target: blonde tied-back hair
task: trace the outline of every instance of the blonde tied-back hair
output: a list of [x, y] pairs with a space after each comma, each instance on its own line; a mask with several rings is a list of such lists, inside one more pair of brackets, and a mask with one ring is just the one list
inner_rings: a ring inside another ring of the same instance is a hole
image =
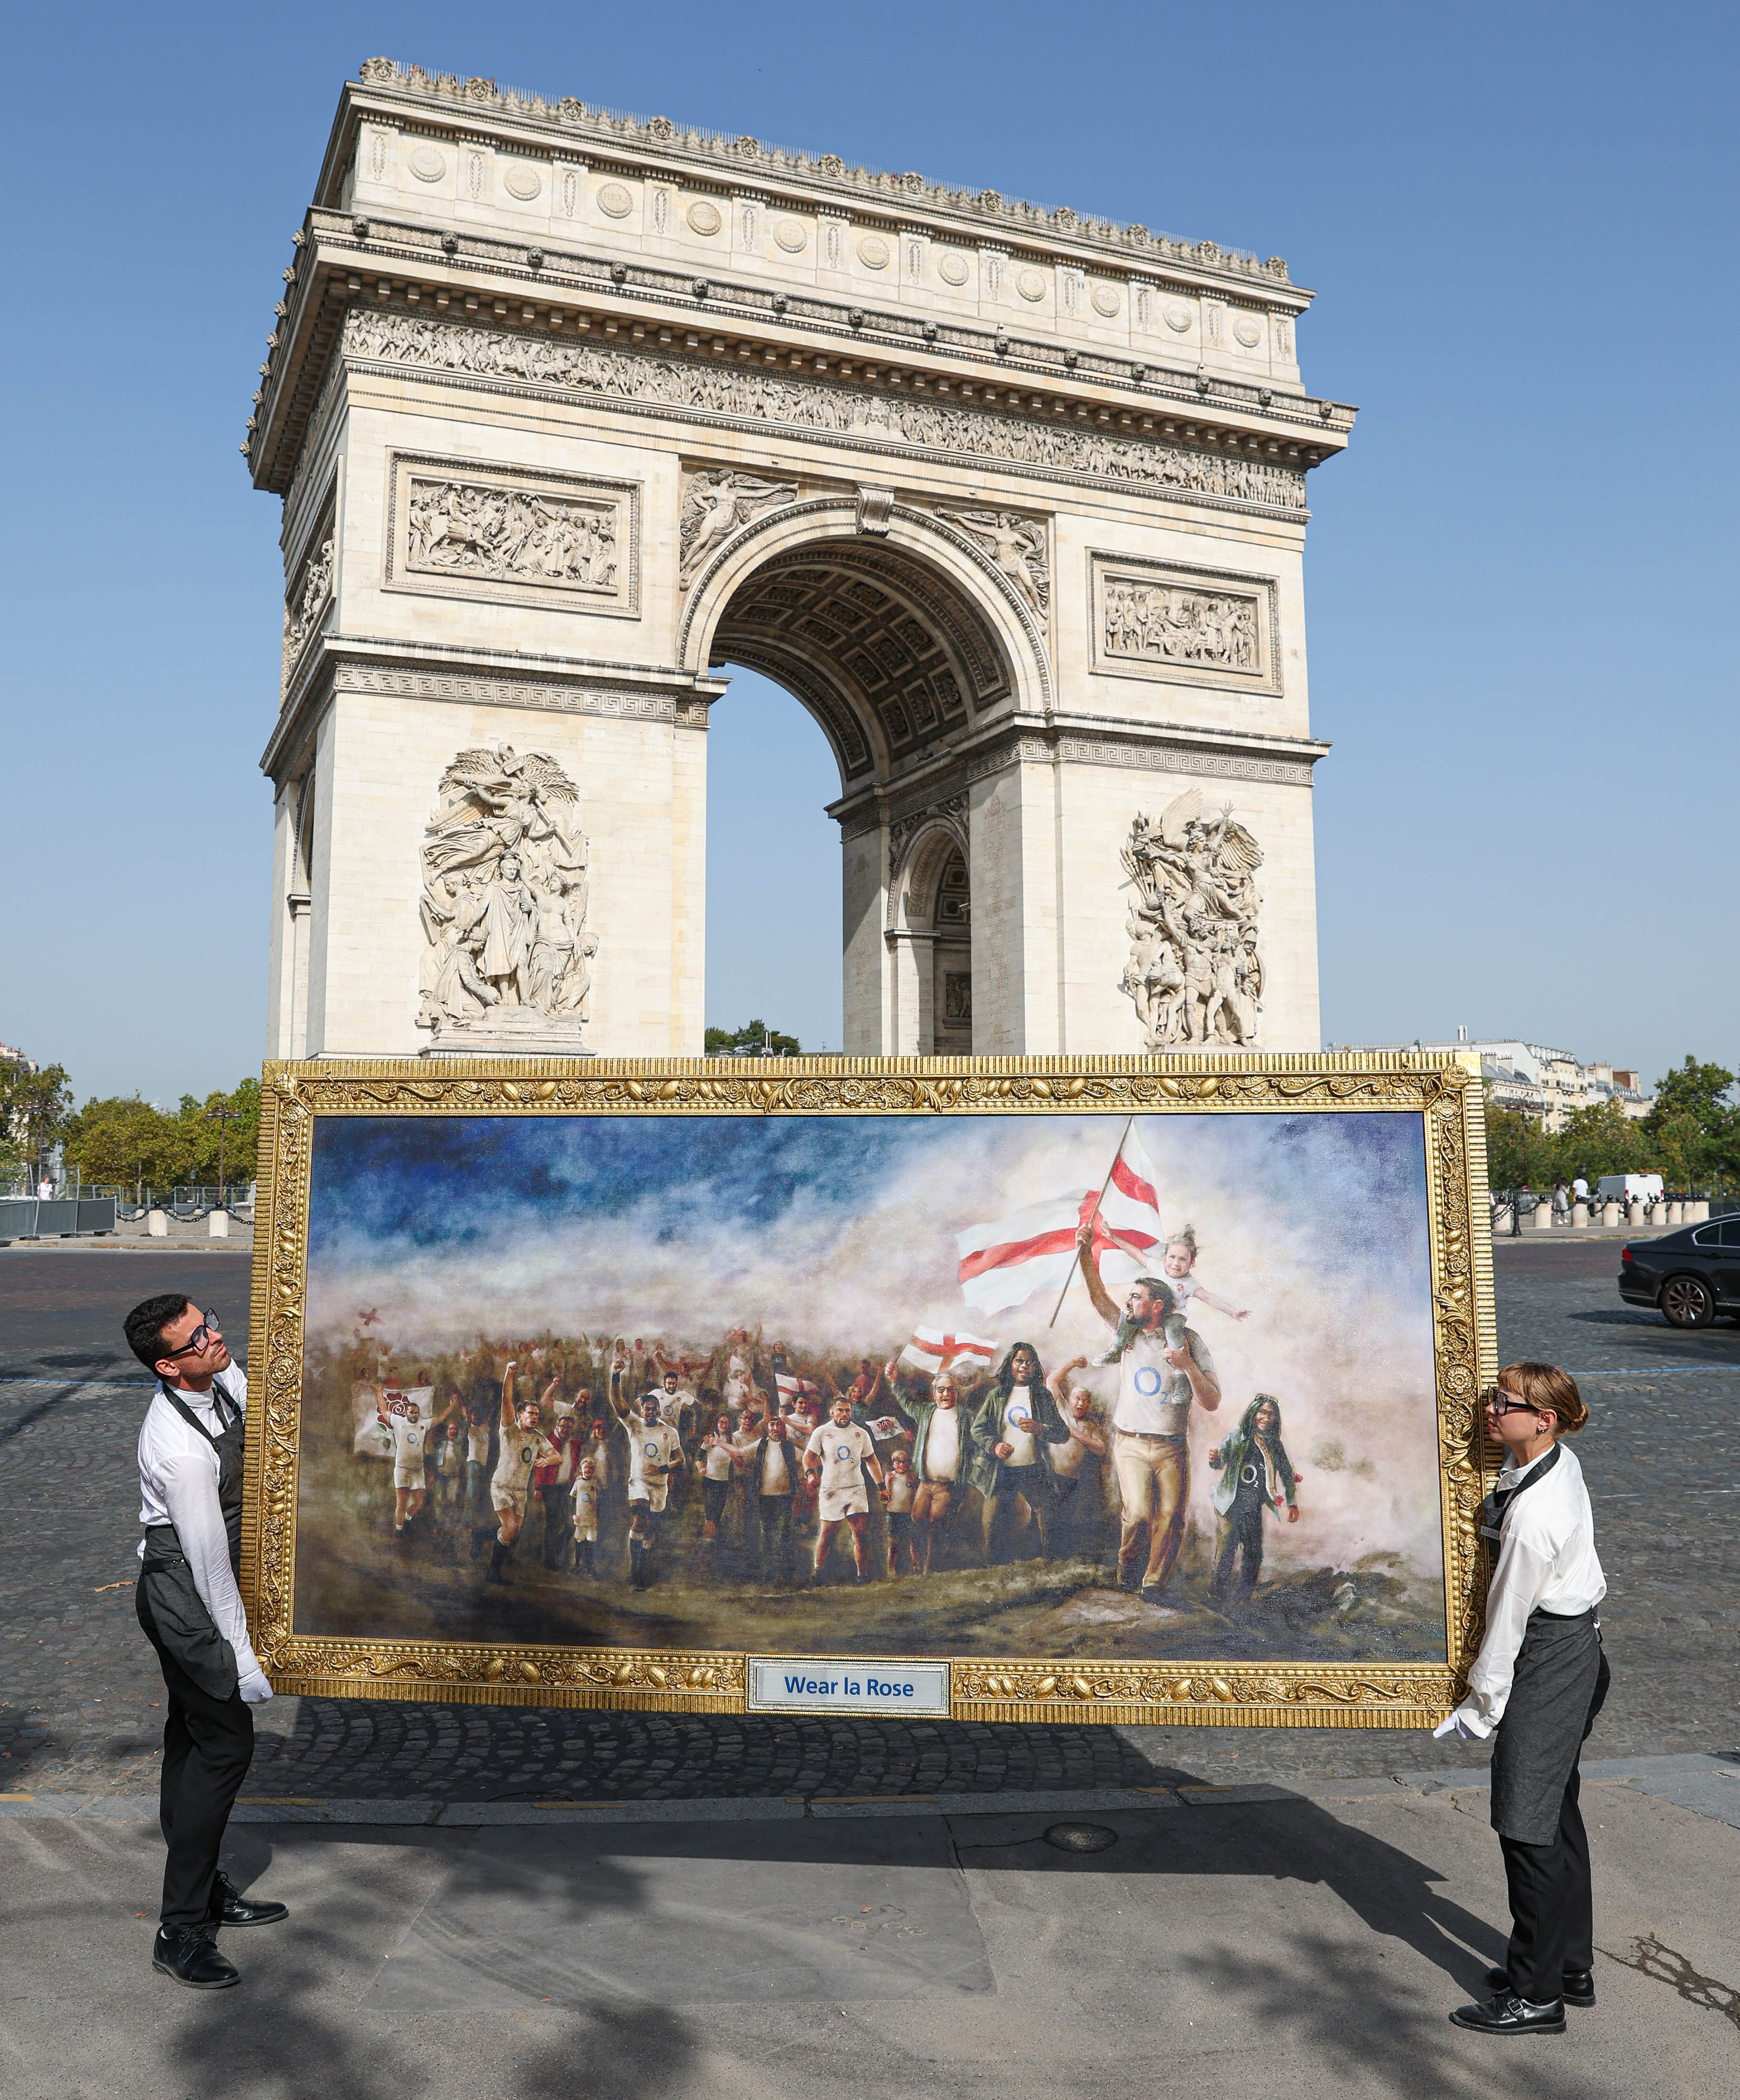
[[1499, 1372], [1498, 1384], [1508, 1388], [1536, 1410], [1554, 1414], [1558, 1433], [1569, 1436], [1578, 1432], [1588, 1423], [1588, 1410], [1572, 1377], [1560, 1367], [1540, 1362], [1527, 1361], [1508, 1365]]
[[1193, 1264], [1199, 1255], [1200, 1250], [1193, 1224], [1187, 1224], [1178, 1229], [1165, 1235], [1163, 1251], [1169, 1251], [1174, 1245], [1182, 1245], [1188, 1249]]

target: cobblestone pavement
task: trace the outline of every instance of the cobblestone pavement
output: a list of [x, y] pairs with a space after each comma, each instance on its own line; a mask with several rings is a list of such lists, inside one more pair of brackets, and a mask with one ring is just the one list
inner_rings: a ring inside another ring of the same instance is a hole
[[[1393, 1731], [1077, 1727], [781, 1720], [284, 1698], [264, 1709], [249, 1794], [270, 1798], [429, 1797], [469, 1800], [898, 1795], [1143, 1785], [1179, 1778], [1355, 1777], [1480, 1762], [1466, 1749]], [[162, 1687], [132, 1608], [137, 1489], [133, 1455], [145, 1386], [117, 1339], [120, 1312], [154, 1288], [171, 1287], [161, 1255], [0, 1255], [0, 1791], [148, 1793], [155, 1785]], [[1592, 1490], [1610, 1595], [1602, 1616], [1616, 1682], [1590, 1753], [1607, 1758], [1740, 1747], [1739, 1335], [1730, 1325], [1685, 1335], [1619, 1304], [1610, 1245], [1521, 1242], [1496, 1250], [1501, 1359], [1538, 1355], [1577, 1373], [1594, 1416], [1578, 1448]], [[204, 1260], [189, 1286], [219, 1310], [238, 1356], [245, 1348], [247, 1264], [234, 1255]]]

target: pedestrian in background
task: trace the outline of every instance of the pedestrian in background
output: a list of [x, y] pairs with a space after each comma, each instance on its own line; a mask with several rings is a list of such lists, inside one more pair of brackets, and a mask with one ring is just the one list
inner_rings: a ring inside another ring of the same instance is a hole
[[1606, 1700], [1610, 1679], [1595, 1612], [1607, 1588], [1595, 1548], [1591, 1505], [1579, 1462], [1560, 1439], [1580, 1431], [1588, 1418], [1575, 1381], [1561, 1368], [1526, 1361], [1505, 1367], [1487, 1403], [1487, 1432], [1506, 1449], [1498, 1485], [1482, 1507], [1482, 1535], [1496, 1551], [1482, 1649], [1468, 1676], [1468, 1697], [1434, 1733], [1480, 1740], [1497, 1732], [1491, 1768], [1491, 1816], [1504, 1854], [1513, 1926], [1505, 1966], [1489, 1972], [1490, 2001], [1462, 2007], [1450, 2016], [1461, 2027], [1495, 2034], [1564, 2031], [1566, 2005], [1593, 2006], [1592, 1888], [1588, 1839], [1579, 1804], [1580, 1749]]
[[253, 1755], [253, 1707], [273, 1696], [251, 1643], [239, 1590], [246, 1377], [227, 1352], [217, 1318], [178, 1292], [155, 1296], [133, 1308], [123, 1325], [133, 1354], [159, 1378], [138, 1442], [143, 1527], [135, 1614], [159, 1657], [167, 1697], [159, 1812], [167, 1854], [153, 1966], [191, 1988], [216, 1990], [238, 1983], [240, 1973], [214, 1943], [218, 1929], [269, 1923], [288, 1915], [284, 1904], [244, 1898], [218, 1867], [229, 1814]]

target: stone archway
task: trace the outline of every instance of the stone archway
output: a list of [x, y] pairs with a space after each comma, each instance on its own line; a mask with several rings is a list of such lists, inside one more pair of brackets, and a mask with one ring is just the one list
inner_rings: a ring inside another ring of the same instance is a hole
[[[587, 986], [550, 1019], [549, 1047], [655, 1057], [698, 1054], [703, 1038], [707, 724], [728, 660], [771, 675], [820, 721], [839, 766], [846, 1049], [867, 1054], [971, 1045], [976, 1056], [1141, 1051], [1183, 1040], [1165, 990], [1218, 970], [1242, 1041], [1282, 1050], [1318, 1043], [1312, 825], [1302, 571], [1308, 474], [1346, 445], [1353, 412], [1303, 389], [1295, 330], [1311, 300], [1280, 262], [758, 144], [406, 70], [377, 60], [345, 88], [310, 210], [296, 234], [243, 447], [257, 485], [282, 497], [285, 594], [279, 720], [261, 760], [278, 793], [271, 1052], [413, 1052], [438, 938], [462, 947], [472, 904], [427, 893], [425, 833], [455, 765], [509, 782], [475, 813], [561, 863], [520, 914], [544, 986]], [[915, 946], [957, 936], [937, 914], [964, 895], [970, 914], [967, 968], [913, 979]], [[312, 875], [294, 789], [319, 758]]]
[[[680, 639], [685, 667], [698, 672], [736, 662], [769, 677], [796, 696], [824, 730], [839, 770], [844, 884], [845, 1041], [848, 1052], [967, 1055], [974, 1043], [975, 970], [982, 959], [986, 986], [1020, 978], [1021, 922], [1008, 915], [985, 943], [971, 942], [967, 915], [976, 884], [1011, 889], [1014, 871], [993, 865], [1011, 845], [993, 825], [974, 840], [967, 776], [970, 758], [1020, 717], [1047, 717], [1052, 679], [1043, 614], [1049, 588], [1048, 563], [1037, 558], [1032, 579], [1000, 569], [986, 547], [953, 518], [871, 490], [808, 492], [755, 480], [754, 499], [762, 512], [691, 566]], [[703, 478], [717, 489], [751, 478], [716, 471]], [[998, 964], [998, 939], [1018, 951]], [[1012, 1017], [993, 1014], [1007, 1039]]]
[[896, 836], [887, 936], [892, 991], [892, 1047], [897, 1054], [968, 1056], [973, 1052], [971, 893], [965, 827], [945, 817], [923, 818], [910, 836]]

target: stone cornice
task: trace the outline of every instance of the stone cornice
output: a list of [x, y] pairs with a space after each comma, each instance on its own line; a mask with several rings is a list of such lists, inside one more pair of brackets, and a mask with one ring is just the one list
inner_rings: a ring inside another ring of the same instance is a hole
[[385, 693], [403, 698], [514, 707], [664, 721], [682, 727], [705, 729], [707, 710], [729, 682], [716, 677], [696, 678], [673, 667], [548, 656], [532, 652], [422, 645], [398, 638], [328, 633], [306, 650], [259, 763], [262, 771], [275, 779], [289, 755], [298, 750], [335, 692]]
[[1035, 249], [1103, 271], [1140, 271], [1199, 291], [1284, 299], [1292, 311], [1302, 311], [1314, 294], [1291, 284], [1284, 260], [1223, 249], [1213, 240], [1187, 242], [1062, 207], [1049, 210], [985, 190], [976, 192], [928, 181], [921, 175], [849, 166], [839, 157], [789, 152], [746, 135], [734, 139], [677, 126], [662, 116], [646, 119], [497, 86], [492, 80], [429, 73], [378, 57], [364, 63], [358, 82], [346, 83], [316, 194], [321, 203], [335, 203], [359, 123], [371, 112], [400, 124], [534, 146], [703, 183], [726, 194], [747, 189], [768, 200], [883, 218], [895, 232], [910, 227], [971, 245]]
[[[714, 333], [720, 317], [663, 327], [605, 310], [597, 325], [589, 308], [496, 298], [487, 326], [481, 294], [463, 294], [479, 312], [471, 329], [447, 287], [427, 299], [419, 283], [373, 277], [372, 301], [359, 275], [333, 276], [322, 324], [303, 332], [324, 341], [328, 360], [338, 347], [338, 329], [328, 320], [341, 297], [379, 333], [374, 317], [398, 317], [388, 329], [406, 340], [385, 364], [456, 386], [496, 386], [575, 396], [593, 391], [579, 377], [590, 362], [645, 355], [650, 390], [607, 390], [606, 405], [622, 411], [731, 422], [729, 399], [751, 379], [786, 399], [857, 397], [863, 408], [793, 419], [793, 435], [814, 430], [866, 452], [956, 452], [951, 440], [906, 435], [913, 418], [939, 430], [975, 429], [970, 456], [1000, 457], [1043, 479], [1084, 479], [1190, 502], [1232, 504], [1304, 525], [1303, 476], [1328, 443], [1308, 443], [1298, 430], [1255, 424], [1247, 413], [1221, 413], [1205, 398], [1170, 413], [1161, 403], [1114, 408], [1107, 401], [929, 369], [910, 360], [768, 347], [756, 358], [754, 339]], [[266, 419], [245, 443], [259, 488], [288, 488], [319, 388], [291, 367]], [[458, 334], [502, 343], [485, 369], [433, 355], [402, 355], [425, 336], [431, 344]], [[689, 386], [653, 384], [653, 363], [670, 378], [687, 370], [712, 377]], [[749, 420], [761, 431], [786, 420], [759, 408]], [[346, 353], [356, 366], [383, 364], [371, 353]]]

